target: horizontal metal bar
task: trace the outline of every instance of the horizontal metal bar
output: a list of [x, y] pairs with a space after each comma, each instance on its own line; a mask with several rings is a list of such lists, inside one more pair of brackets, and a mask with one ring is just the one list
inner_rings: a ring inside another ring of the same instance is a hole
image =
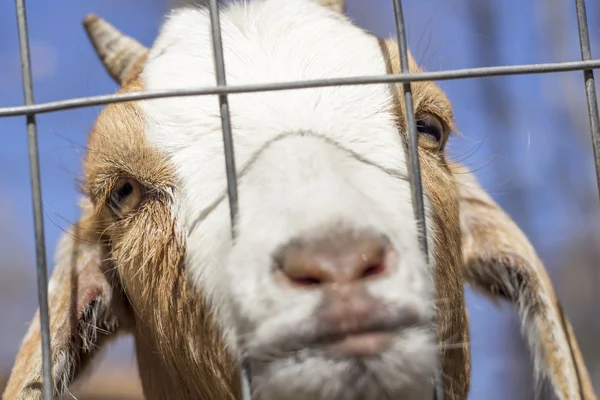
[[193, 89], [159, 90], [134, 92], [121, 94], [103, 95], [40, 103], [30, 106], [21, 106], [0, 108], [0, 117], [17, 116], [36, 113], [44, 113], [121, 102], [182, 96], [213, 95], [239, 93], [261, 92], [335, 86], [404, 82], [431, 81], [515, 75], [562, 72], [600, 68], [600, 60], [586, 61], [490, 67], [474, 68], [435, 72], [425, 72], [410, 74], [394, 74], [304, 81], [243, 85], [233, 85], [225, 87], [208, 87]]

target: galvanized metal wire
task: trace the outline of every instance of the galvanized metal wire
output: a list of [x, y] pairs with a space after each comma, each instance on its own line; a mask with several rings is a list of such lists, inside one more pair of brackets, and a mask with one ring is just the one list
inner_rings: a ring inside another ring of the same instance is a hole
[[[45, 400], [51, 400], [53, 396], [53, 380], [51, 369], [50, 327], [48, 305], [48, 283], [42, 196], [38, 146], [36, 116], [33, 112], [26, 115], [30, 176], [32, 192], [33, 206], [37, 273], [41, 340], [42, 344], [43, 394]], [[34, 95], [26, 10], [25, 0], [16, 0], [16, 7], [23, 87], [25, 105], [34, 105]]]
[[[418, 142], [416, 117], [414, 110], [413, 98], [411, 86], [411, 82], [407, 81], [402, 84], [404, 100], [404, 105], [407, 124], [408, 142], [408, 148], [407, 169], [409, 173], [410, 180], [411, 196], [414, 214], [419, 234], [419, 239], [421, 250], [426, 261], [429, 265], [429, 255], [428, 250], [424, 200], [418, 151]], [[400, 71], [405, 74], [409, 73], [408, 52], [402, 5], [400, 0], [392, 0], [400, 60]], [[439, 371], [435, 377], [435, 384], [433, 394], [434, 400], [443, 400], [444, 396], [443, 383]], [[440, 369], [438, 365], [437, 371]]]
[[[230, 214], [231, 234], [232, 240], [235, 240], [235, 234], [236, 220], [238, 209], [238, 191], [231, 122], [227, 92], [219, 95], [220, 114], [222, 123], [222, 131], [224, 147], [227, 185]], [[218, 2], [217, 0], [210, 0], [209, 5], [214, 59], [215, 65], [215, 72], [218, 87], [226, 87], [226, 76], [221, 31]], [[243, 400], [250, 400], [251, 398], [249, 375], [246, 364], [240, 354], [238, 360], [240, 367], [240, 386]]]
[[[590, 68], [583, 71], [584, 77], [586, 97], [588, 108], [591, 138], [592, 142], [598, 188], [600, 192], [600, 124], [598, 104], [593, 70]], [[585, 0], [576, 0], [576, 11], [581, 53], [582, 60], [587, 61], [592, 60], [591, 50], [585, 3]]]
[[[230, 213], [232, 237], [235, 237], [235, 221], [237, 214], [238, 206], [237, 179], [234, 154], [233, 141], [227, 92], [219, 95], [220, 112], [222, 124], [222, 131], [224, 146], [226, 172]], [[225, 61], [224, 60], [218, 2], [217, 0], [210, 0], [209, 4], [214, 57], [216, 77], [218, 87], [226, 87]]]
[[148, 90], [128, 93], [90, 96], [21, 106], [5, 107], [0, 107], [0, 117], [20, 116], [30, 114], [38, 114], [120, 102], [176, 97], [242, 93], [263, 92], [349, 85], [382, 84], [427, 81], [436, 81], [516, 75], [554, 73], [595, 69], [600, 69], [600, 60], [565, 62], [472, 68], [449, 70], [445, 71], [392, 74], [372, 76], [364, 76], [272, 83], [222, 86], [182, 89]]
[[[411, 81], [403, 82], [403, 90], [405, 111], [407, 123], [408, 142], [409, 156], [407, 161], [411, 187], [411, 197], [413, 205], [413, 210], [420, 235], [420, 240], [421, 250], [424, 254], [425, 258], [428, 263], [428, 250], [426, 232], [424, 201], [422, 194], [422, 185], [418, 152], [418, 145], [417, 128], [411, 86]], [[397, 41], [399, 50], [401, 73], [409, 74], [408, 53], [402, 6], [400, 0], [393, 0], [394, 15], [397, 34]]]
[[[592, 59], [585, 5], [585, 0], [575, 0], [582, 61], [462, 69], [446, 71], [409, 73], [406, 35], [401, 0], [392, 0], [401, 64], [401, 73], [384, 75], [245, 85], [227, 85], [219, 16], [218, 0], [209, 1], [216, 79], [216, 86], [173, 90], [160, 90], [85, 97], [35, 104], [31, 67], [25, 0], [15, 0], [17, 17], [25, 105], [0, 108], [0, 117], [17, 116], [26, 116], [35, 231], [37, 276], [41, 329], [43, 387], [44, 399], [49, 400], [53, 397], [49, 319], [47, 289], [48, 285], [40, 171], [36, 121], [37, 114], [119, 102], [182, 96], [218, 95], [222, 125], [232, 237], [235, 238], [235, 223], [238, 211], [238, 192], [231, 121], [227, 95], [233, 93], [243, 93], [350, 85], [402, 83], [408, 135], [408, 157], [407, 162], [411, 179], [411, 191], [414, 213], [419, 228], [421, 249], [428, 258], [423, 192], [418, 154], [418, 141], [411, 86], [411, 82], [461, 79], [512, 75], [549, 73], [581, 70], [584, 74], [585, 90], [588, 107], [598, 189], [600, 193], [600, 118], [594, 80], [593, 70], [600, 68], [600, 60]], [[245, 368], [242, 368], [242, 385], [244, 399], [250, 399], [250, 394]], [[435, 396], [438, 400], [443, 400], [443, 388], [438, 375]]]
[[[585, 89], [590, 125], [590, 131], [594, 157], [597, 182], [597, 186], [600, 193], [600, 128], [600, 118], [593, 71], [592, 69], [585, 69], [584, 74]], [[578, 30], [579, 34], [581, 55], [583, 61], [592, 60], [587, 20], [585, 0], [575, 0]], [[572, 360], [575, 366], [580, 395], [581, 399], [584, 399], [583, 385], [581, 379], [581, 373], [575, 358], [574, 350], [569, 340], [569, 348]], [[564, 331], [568, 332], [567, 324], [564, 317], [561, 312], [561, 320]]]

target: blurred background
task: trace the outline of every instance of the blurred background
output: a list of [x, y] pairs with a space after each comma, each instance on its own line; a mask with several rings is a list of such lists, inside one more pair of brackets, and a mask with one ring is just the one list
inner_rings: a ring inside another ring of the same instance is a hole
[[[464, 137], [451, 140], [452, 158], [470, 165], [486, 188], [527, 233], [543, 259], [574, 329], [596, 388], [600, 392], [600, 312], [596, 311], [600, 300], [600, 245], [600, 216], [582, 72], [447, 81], [440, 83], [453, 103], [458, 126]], [[422, 0], [404, 2], [409, 45], [415, 58], [428, 70], [580, 60], [574, 0]], [[56, 2], [27, 0], [36, 101], [40, 102], [115, 92], [117, 88], [102, 68], [80, 24], [86, 13], [95, 12], [147, 46], [152, 45], [164, 14], [182, 0], [109, 0], [97, 1], [63, 0]], [[37, 307], [32, 214], [24, 117], [0, 118], [0, 329], [0, 393], [5, 383], [21, 340]], [[526, 400], [534, 398], [532, 364], [518, 328], [515, 310], [507, 304], [494, 304], [469, 290], [467, 295], [472, 327], [473, 373], [470, 399], [499, 399]], [[38, 122], [48, 260], [52, 260], [59, 235], [78, 216], [76, 184], [87, 135], [97, 115], [98, 107], [39, 115]], [[101, 360], [95, 372], [73, 394], [79, 399], [141, 399], [131, 340], [123, 339], [114, 344]], [[15, 11], [13, 1], [0, 1], [0, 107], [23, 104]], [[395, 36], [391, 0], [348, 0], [348, 14], [361, 26], [382, 37]], [[600, 56], [600, 4], [587, 1], [593, 56]]]

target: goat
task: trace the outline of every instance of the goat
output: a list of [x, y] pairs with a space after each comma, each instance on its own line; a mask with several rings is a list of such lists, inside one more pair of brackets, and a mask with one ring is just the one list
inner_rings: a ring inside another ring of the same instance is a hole
[[[239, 214], [235, 224], [235, 241], [231, 237], [218, 100], [213, 96], [176, 97], [106, 105], [89, 135], [80, 219], [61, 239], [49, 288], [54, 395], [65, 394], [103, 347], [117, 335], [133, 334], [144, 394], [147, 399], [235, 399], [241, 396], [237, 354], [246, 361], [254, 399], [430, 399], [439, 359], [446, 399], [467, 399], [471, 366], [468, 323], [463, 287], [466, 282], [490, 297], [515, 302], [535, 363], [536, 378], [547, 381], [558, 399], [596, 398], [571, 327], [562, 312], [551, 283], [533, 247], [511, 218], [487, 195], [467, 168], [449, 161], [445, 149], [450, 133], [456, 131], [450, 102], [435, 82], [412, 83], [418, 128], [430, 266], [420, 250], [418, 229], [413, 215], [406, 159], [407, 137], [401, 85], [361, 85], [229, 95], [239, 187]], [[399, 56], [394, 39], [379, 39], [352, 24], [343, 14], [343, 1], [265, 0], [227, 6], [220, 12], [228, 85], [399, 73]], [[205, 9], [185, 8], [171, 12], [150, 50], [94, 15], [86, 17], [85, 27], [107, 71], [120, 85], [119, 93], [214, 85], [215, 79], [209, 15]], [[2, 399], [41, 399], [41, 353], [39, 317], [36, 313], [22, 344]], [[421, 71], [410, 57], [410, 71]]]

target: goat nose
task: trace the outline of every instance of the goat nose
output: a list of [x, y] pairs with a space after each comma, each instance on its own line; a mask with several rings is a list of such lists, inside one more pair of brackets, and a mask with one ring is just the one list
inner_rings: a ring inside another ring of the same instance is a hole
[[380, 278], [388, 274], [396, 263], [396, 253], [386, 236], [369, 233], [358, 234], [354, 233], [338, 234], [322, 238], [306, 240], [302, 239], [293, 240], [281, 248], [274, 257], [276, 268], [275, 273], [279, 282], [299, 286], [308, 287], [339, 284], [359, 283], [369, 279]]

